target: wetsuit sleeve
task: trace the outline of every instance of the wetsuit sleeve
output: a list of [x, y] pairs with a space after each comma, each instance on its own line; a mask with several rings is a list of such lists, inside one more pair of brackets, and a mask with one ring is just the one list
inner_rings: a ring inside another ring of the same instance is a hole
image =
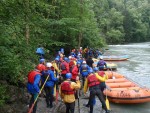
[[36, 92], [38, 92], [39, 94], [40, 90], [39, 85], [41, 77], [41, 75], [36, 75], [34, 80], [33, 87], [35, 88]]
[[80, 89], [81, 85], [80, 81], [78, 79], [78, 82], [77, 80], [75, 84], [75, 82], [71, 82], [71, 86], [72, 88], [78, 90], [76, 89]]
[[50, 73], [51, 79], [51, 80], [55, 82], [56, 81], [59, 79], [54, 76], [54, 72], [52, 72]]
[[104, 82], [107, 80], [106, 76], [104, 77], [99, 76], [98, 73], [95, 73], [96, 77], [99, 81]]

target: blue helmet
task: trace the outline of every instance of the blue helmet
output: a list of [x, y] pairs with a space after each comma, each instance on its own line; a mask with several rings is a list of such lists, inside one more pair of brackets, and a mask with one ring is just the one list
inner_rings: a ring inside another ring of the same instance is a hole
[[59, 58], [57, 57], [54, 59], [57, 61], [59, 61]]
[[40, 63], [42, 63], [46, 60], [42, 58], [41, 60], [40, 58]]
[[93, 73], [93, 69], [91, 67], [88, 71], [89, 75], [91, 73]]
[[66, 57], [63, 58], [65, 59], [63, 60], [68, 61], [68, 58]]
[[79, 61], [77, 61], [77, 64], [81, 64], [81, 62]]
[[94, 70], [95, 72], [99, 70], [98, 67], [94, 67]]
[[72, 74], [71, 73], [67, 73], [66, 75], [66, 79], [70, 79], [72, 76]]

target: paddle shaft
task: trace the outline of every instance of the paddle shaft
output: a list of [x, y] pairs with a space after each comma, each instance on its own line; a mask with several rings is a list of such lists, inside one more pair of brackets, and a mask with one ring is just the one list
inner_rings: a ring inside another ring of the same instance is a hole
[[80, 101], [79, 94], [79, 90], [77, 91], [78, 95], [78, 112], [80, 113], [80, 102], [79, 99]]

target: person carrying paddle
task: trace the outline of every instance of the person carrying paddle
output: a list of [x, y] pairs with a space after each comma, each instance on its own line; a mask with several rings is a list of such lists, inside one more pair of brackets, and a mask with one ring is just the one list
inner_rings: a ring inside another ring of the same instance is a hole
[[100, 83], [100, 81], [105, 81], [106, 78], [102, 78], [98, 75], [95, 75], [93, 72], [92, 67], [89, 71], [88, 70], [89, 74], [85, 82], [84, 87], [84, 94], [86, 94], [88, 88], [89, 88], [90, 94], [89, 102], [90, 106], [90, 113], [93, 113], [93, 101], [96, 95], [98, 97], [101, 102], [103, 107], [106, 112], [104, 113], [109, 113], [111, 112], [107, 109], [104, 98], [103, 99], [103, 95], [100, 89], [100, 85], [99, 87]]
[[107, 70], [107, 65], [105, 61], [103, 60], [103, 56], [100, 56], [100, 60], [98, 61], [97, 66], [98, 67], [100, 71], [104, 70], [105, 67]]
[[[99, 71], [97, 67], [95, 67], [94, 70], [96, 75], [98, 75], [103, 78], [104, 76], [105, 78], [105, 72], [103, 71]], [[103, 82], [102, 83], [101, 81], [100, 86], [102, 93], [106, 87], [105, 81]], [[108, 78], [108, 76], [106, 75], [107, 80]]]
[[62, 99], [66, 106], [66, 113], [74, 113], [75, 107], [75, 94], [74, 96], [75, 90], [81, 89], [80, 88], [81, 86], [78, 75], [76, 78], [76, 82], [73, 82], [71, 81], [72, 75], [71, 73], [67, 73], [66, 76], [66, 80], [65, 81], [61, 83], [60, 88], [60, 95]]
[[48, 70], [45, 70], [42, 76], [42, 81], [43, 83], [46, 79], [48, 75], [49, 76], [47, 81], [46, 82], [45, 87], [44, 85], [44, 89], [46, 94], [46, 99], [47, 107], [52, 108], [53, 106], [52, 101], [53, 103], [53, 99], [54, 87], [56, 81], [57, 83], [59, 76], [56, 78], [54, 75], [54, 73], [51, 69], [52, 64], [48, 62], [46, 65], [47, 69]]
[[[29, 105], [29, 110], [31, 108], [35, 100], [40, 92], [40, 87], [39, 86], [41, 78], [41, 74], [40, 71], [41, 73], [41, 68], [40, 67], [36, 67], [36, 69], [32, 71], [31, 70], [28, 74], [28, 78], [27, 89], [28, 91], [31, 95], [31, 97]], [[37, 106], [37, 102], [36, 102], [33, 108], [32, 113], [36, 113]]]

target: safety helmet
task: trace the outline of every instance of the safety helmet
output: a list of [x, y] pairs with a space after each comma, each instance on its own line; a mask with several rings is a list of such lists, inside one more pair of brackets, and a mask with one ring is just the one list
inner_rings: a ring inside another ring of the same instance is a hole
[[68, 79], [72, 78], [72, 74], [71, 73], [67, 73], [66, 75], [66, 79]]
[[103, 56], [100, 56], [100, 59], [103, 59]]
[[79, 61], [77, 61], [77, 64], [81, 64], [81, 62]]
[[46, 65], [46, 67], [51, 67], [52, 65], [49, 61]]
[[36, 69], [40, 71], [41, 72], [47, 69], [45, 67], [43, 64], [38, 64], [36, 67]]
[[93, 69], [91, 67], [88, 71], [89, 75], [91, 73], [93, 73]]
[[85, 64], [86, 64], [86, 61], [81, 62]]
[[40, 58], [40, 63], [42, 63], [46, 60], [42, 58], [41, 60]]
[[57, 61], [59, 61], [59, 58], [57, 57], [54, 59]]
[[73, 58], [71, 57], [73, 56], [69, 56], [69, 59]]
[[65, 59], [63, 60], [68, 61], [68, 58], [66, 57], [63, 58]]
[[94, 67], [94, 70], [95, 72], [99, 70], [98, 67]]

